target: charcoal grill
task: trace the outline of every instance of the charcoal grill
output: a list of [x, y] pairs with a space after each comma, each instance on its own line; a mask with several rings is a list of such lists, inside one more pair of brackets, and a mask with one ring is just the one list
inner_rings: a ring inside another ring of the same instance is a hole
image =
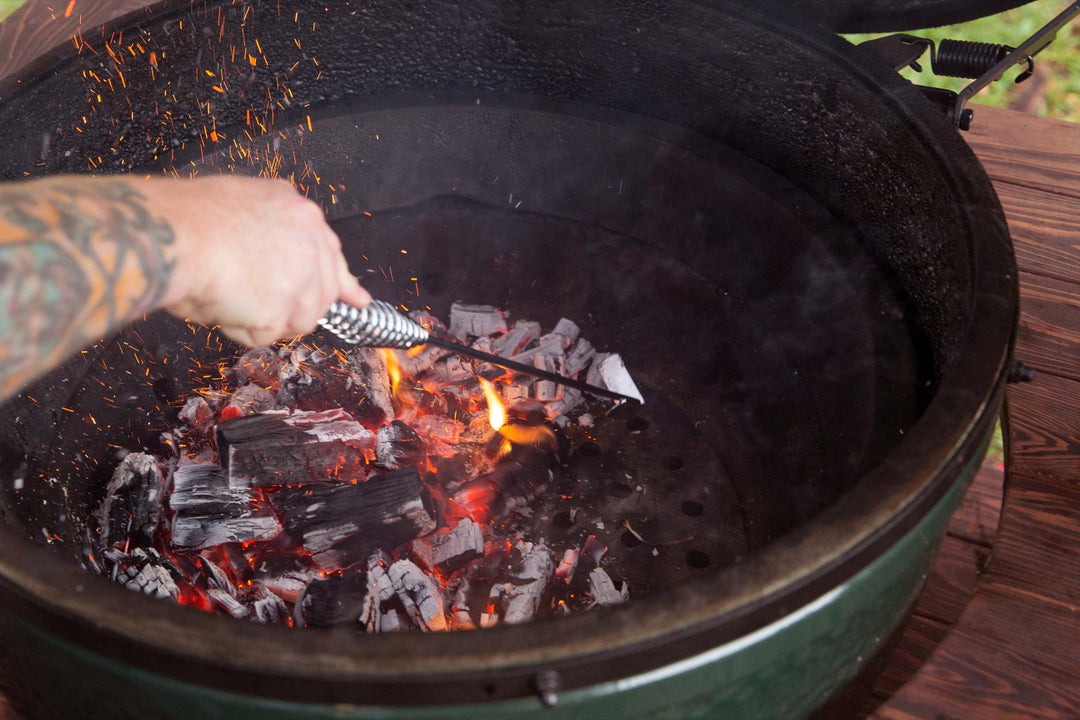
[[[436, 315], [456, 300], [494, 304], [550, 327], [561, 315], [577, 319], [592, 342], [621, 351], [647, 399], [644, 407], [611, 419], [593, 445], [580, 446], [571, 462], [593, 487], [591, 499], [635, 593], [633, 603], [543, 623], [440, 636], [359, 636], [353, 631], [302, 632], [252, 626], [139, 597], [82, 570], [80, 542], [120, 448], [151, 447], [197, 379], [182, 369], [228, 356], [238, 349], [165, 315], [150, 317], [63, 367], [3, 409], [0, 543], [0, 599], [3, 688], [35, 717], [62, 717], [75, 705], [108, 718], [224, 713], [230, 717], [409, 717], [633, 715], [637, 717], [804, 714], [818, 707], [881, 647], [915, 598], [924, 567], [986, 443], [1001, 401], [1016, 320], [1016, 273], [1004, 218], [987, 178], [962, 140], [918, 90], [828, 32], [803, 23], [782, 24], [731, 3], [578, 2], [549, 5], [421, 2], [369, 8], [303, 1], [164, 5], [125, 29], [169, 62], [128, 68], [126, 94], [104, 95], [81, 124], [89, 83], [81, 72], [102, 58], [68, 53], [34, 82], [3, 88], [1, 176], [96, 171], [259, 171], [248, 159], [277, 151], [312, 196], [324, 202], [354, 270], [378, 298], [414, 303], [412, 276]], [[267, 55], [220, 94], [192, 79], [244, 38]], [[274, 136], [251, 134], [246, 110], [286, 73], [290, 92], [274, 113]], [[175, 76], [176, 108], [212, 100], [217, 145], [197, 111], [163, 124], [154, 84]], [[579, 532], [551, 498], [540, 514], [559, 532]], [[629, 518], [655, 544], [635, 543], [618, 522]]]

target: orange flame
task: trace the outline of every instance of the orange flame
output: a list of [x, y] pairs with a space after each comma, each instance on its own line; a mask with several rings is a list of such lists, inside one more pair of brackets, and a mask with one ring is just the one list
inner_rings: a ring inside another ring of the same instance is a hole
[[487, 402], [489, 422], [492, 428], [497, 431], [501, 430], [505, 424], [507, 419], [507, 413], [505, 408], [493, 383], [485, 379], [480, 378], [480, 383]]

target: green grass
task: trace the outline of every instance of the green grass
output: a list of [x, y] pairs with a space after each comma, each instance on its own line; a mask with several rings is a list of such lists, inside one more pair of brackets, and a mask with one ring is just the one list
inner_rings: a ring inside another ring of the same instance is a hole
[[24, 0], [0, 0], [0, 20], [3, 20], [8, 15], [23, 4]]
[[[1033, 93], [1029, 87], [1014, 85], [1013, 80], [1019, 73], [1019, 67], [976, 97], [974, 102], [1001, 107], [1021, 104], [1023, 109], [1042, 115], [1080, 123], [1080, 17], [1059, 32], [1054, 42], [1036, 57], [1037, 77], [1027, 82], [1035, 84]], [[1070, 3], [1060, 0], [1037, 0], [1025, 6], [968, 23], [912, 32], [911, 34], [937, 41], [945, 38], [1018, 45], [1053, 18]], [[918, 84], [961, 90], [969, 81], [935, 77], [929, 70], [929, 54], [922, 57], [923, 73], [906, 70], [901, 73]], [[856, 43], [878, 35], [847, 35], [848, 40]]]

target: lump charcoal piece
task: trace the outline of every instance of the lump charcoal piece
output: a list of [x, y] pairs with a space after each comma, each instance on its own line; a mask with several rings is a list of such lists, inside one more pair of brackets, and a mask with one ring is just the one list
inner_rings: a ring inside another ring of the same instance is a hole
[[417, 466], [427, 458], [427, 451], [423, 441], [415, 430], [399, 420], [394, 420], [391, 424], [380, 427], [376, 432], [375, 453], [375, 464], [380, 467], [391, 470]]
[[252, 493], [248, 488], [234, 488], [230, 486], [224, 471], [217, 464], [191, 464], [178, 467], [172, 473], [172, 491], [169, 497], [169, 507], [173, 510], [185, 515], [200, 515], [220, 517], [239, 517], [251, 511]]
[[436, 570], [445, 576], [454, 572], [473, 560], [483, 555], [484, 543], [483, 531], [479, 525], [469, 518], [463, 518], [448, 532], [434, 535], [413, 541], [413, 549], [428, 568]]
[[217, 426], [219, 452], [232, 487], [262, 487], [274, 485], [334, 482], [364, 478], [366, 462], [365, 450], [374, 450], [375, 435], [341, 409], [316, 413], [298, 412], [289, 415], [282, 413], [266, 413], [230, 420]]
[[207, 594], [215, 605], [231, 616], [236, 619], [245, 619], [250, 615], [250, 609], [226, 591], [218, 588], [209, 588]]
[[555, 400], [547, 404], [546, 407], [548, 418], [561, 426], [560, 418], [565, 418], [573, 414], [576, 409], [582, 404], [583, 393], [575, 388], [562, 387], [560, 396]]
[[202, 396], [196, 395], [187, 400], [179, 415], [180, 420], [189, 428], [194, 430], [197, 434], [204, 435], [212, 429], [216, 419], [214, 411]]
[[156, 457], [143, 453], [128, 453], [114, 472], [106, 488], [105, 496], [96, 514], [99, 525], [99, 540], [101, 547], [105, 547], [131, 539], [138, 543], [151, 544], [161, 516], [164, 480]]
[[588, 366], [597, 355], [596, 351], [591, 343], [585, 339], [578, 339], [570, 351], [566, 358], [564, 366], [565, 371], [570, 377], [575, 377]]
[[517, 624], [531, 620], [536, 617], [555, 566], [553, 555], [545, 545], [518, 541], [513, 548], [512, 556], [516, 556], [509, 569], [492, 588], [488, 600], [488, 605], [495, 609], [481, 616], [481, 626], [486, 628], [502, 623]]
[[287, 531], [294, 537], [300, 538], [305, 550], [313, 555], [316, 563], [324, 570], [338, 570], [366, 561], [371, 552], [377, 548], [389, 550], [435, 530], [436, 524], [422, 497], [423, 485], [418, 472], [411, 468], [372, 476], [363, 482], [330, 486], [313, 486], [302, 488], [284, 488], [272, 494], [271, 501], [280, 513]]
[[237, 386], [241, 386], [251, 383], [266, 388], [277, 383], [279, 368], [283, 361], [275, 349], [267, 346], [262, 346], [249, 349], [234, 363], [227, 373]]
[[289, 610], [284, 600], [265, 587], [260, 587], [258, 592], [261, 596], [253, 603], [252, 608], [254, 615], [251, 620], [264, 624], [283, 624], [287, 622], [289, 617]]
[[588, 592], [596, 604], [603, 606], [617, 605], [625, 602], [629, 597], [629, 586], [625, 581], [620, 589], [616, 589], [615, 584], [605, 570], [601, 568], [594, 568], [588, 576]]
[[113, 578], [124, 587], [157, 598], [178, 601], [180, 592], [173, 577], [175, 566], [153, 549], [137, 548], [129, 554], [114, 550], [105, 550], [104, 555], [107, 560], [113, 563]]
[[576, 550], [571, 548], [566, 550], [558, 566], [555, 571], [555, 576], [569, 584], [573, 577], [578, 564], [580, 553]]
[[473, 365], [468, 359], [456, 354], [451, 354], [434, 363], [431, 368], [417, 375], [417, 379], [432, 383], [452, 385], [471, 381], [474, 377]]
[[394, 418], [393, 396], [388, 369], [384, 355], [374, 348], [353, 348], [347, 354], [349, 373], [345, 389], [358, 399], [349, 406], [353, 415], [369, 426], [378, 426]]
[[515, 445], [511, 452], [500, 458], [491, 471], [466, 483], [454, 493], [453, 500], [475, 520], [482, 523], [505, 516], [518, 508], [527, 508], [539, 494], [549, 486], [554, 476], [551, 469], [552, 455], [545, 450], [523, 445]]
[[451, 351], [435, 345], [427, 344], [420, 348], [418, 352], [414, 350], [407, 351], [401, 350], [395, 352], [395, 357], [403, 375], [407, 378], [419, 377], [434, 367], [437, 362], [451, 355]]
[[[603, 387], [618, 393], [634, 398], [644, 405], [643, 398], [625, 366], [621, 357], [617, 354], [607, 354], [599, 356], [593, 366], [597, 371]], [[590, 369], [590, 378], [592, 373]]]
[[425, 631], [440, 631], [448, 629], [443, 596], [438, 582], [409, 560], [400, 560], [390, 565], [387, 572], [396, 593], [411, 619]]
[[565, 356], [565, 351], [568, 344], [564, 336], [550, 333], [541, 337], [535, 346], [526, 349], [510, 358], [512, 361], [532, 365], [537, 357], [546, 358], [561, 358]]
[[580, 329], [578, 325], [572, 321], [566, 318], [561, 318], [553, 329], [551, 334], [560, 336], [566, 339], [564, 347], [568, 347], [578, 339], [580, 335]]
[[230, 396], [221, 412], [222, 418], [245, 416], [251, 415], [276, 409], [277, 405], [274, 393], [261, 386], [253, 384], [247, 384], [240, 387]]
[[447, 416], [426, 415], [417, 418], [411, 427], [422, 437], [437, 440], [451, 445], [459, 443], [466, 428], [464, 423]]
[[497, 333], [505, 333], [507, 329], [505, 319], [497, 307], [486, 305], [469, 305], [457, 303], [453, 303], [450, 312], [450, 319], [449, 334], [464, 341], [471, 336], [493, 335]]
[[508, 332], [494, 340], [492, 344], [492, 349], [495, 354], [501, 357], [510, 357], [520, 352], [532, 342], [541, 336], [541, 327], [539, 322], [518, 320]]
[[358, 571], [314, 580], [301, 595], [296, 606], [299, 618], [304, 625], [320, 627], [359, 622], [364, 611], [369, 591], [369, 581], [367, 573]]
[[226, 543], [268, 541], [280, 535], [283, 529], [281, 524], [271, 511], [254, 510], [245, 516], [237, 517], [195, 516], [177, 515], [172, 521], [170, 547], [181, 550], [198, 550]]

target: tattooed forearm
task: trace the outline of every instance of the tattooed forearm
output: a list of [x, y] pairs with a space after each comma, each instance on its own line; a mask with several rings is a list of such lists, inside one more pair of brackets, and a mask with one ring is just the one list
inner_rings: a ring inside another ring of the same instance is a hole
[[173, 232], [168, 225], [155, 217], [132, 184], [122, 179], [59, 178], [0, 185], [0, 398], [9, 397], [30, 380], [96, 340], [157, 306], [164, 294], [173, 266]]

